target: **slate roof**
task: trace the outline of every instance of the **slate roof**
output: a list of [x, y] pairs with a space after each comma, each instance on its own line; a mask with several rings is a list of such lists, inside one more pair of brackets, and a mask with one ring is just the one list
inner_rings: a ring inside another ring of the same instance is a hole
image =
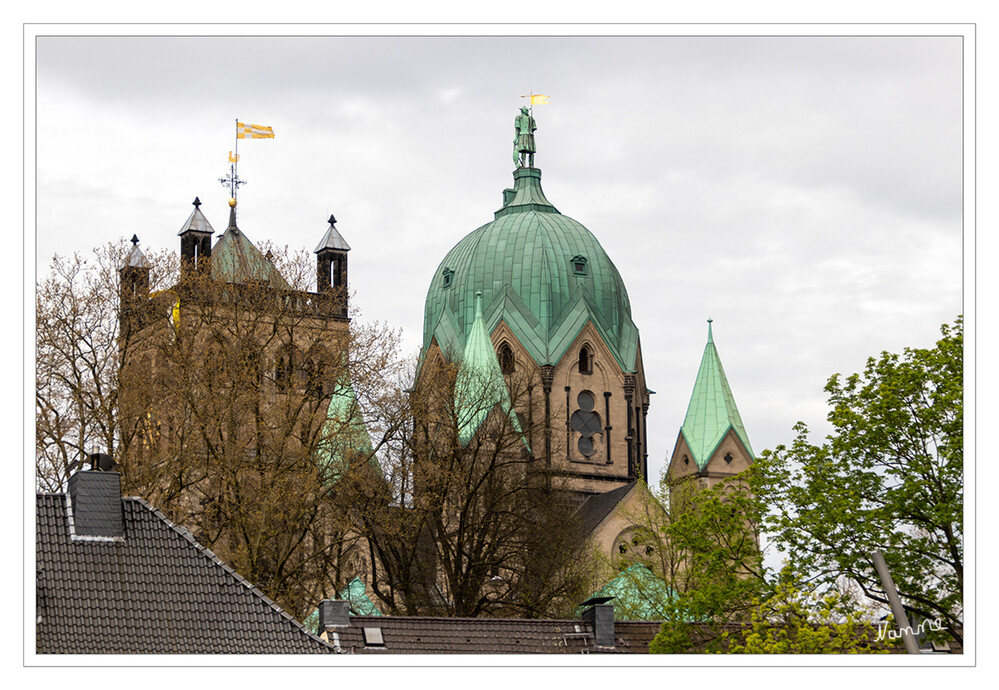
[[36, 500], [36, 593], [37, 603], [36, 650], [38, 654], [192, 654], [213, 653], [236, 654], [304, 654], [329, 653], [333, 650], [185, 532], [140, 498], [121, 498], [124, 538], [71, 538], [66, 494], [38, 494]]
[[590, 497], [578, 510], [581, 531], [585, 535], [591, 534], [599, 525], [616, 507], [637, 483], [633, 481], [610, 491]]
[[[661, 627], [662, 622], [643, 622], [615, 621], [615, 647], [595, 647], [591, 625], [578, 619], [556, 620], [406, 617], [386, 616], [378, 617], [352, 616], [348, 627], [327, 627], [326, 634], [330, 642], [344, 653], [369, 654], [512, 654], [648, 653], [649, 644]], [[366, 637], [365, 628], [378, 629], [383, 645], [373, 645]]]
[[149, 264], [144, 254], [136, 243], [129, 252], [124, 261], [122, 268], [130, 267], [141, 268], [149, 268]]
[[314, 251], [317, 254], [326, 249], [345, 251], [349, 251], [351, 249], [349, 245], [335, 227], [334, 220], [331, 216], [331, 221], [329, 227]]
[[[614, 646], [595, 647], [591, 624], [582, 620], [401, 617], [391, 616], [350, 616], [348, 626], [330, 626], [325, 629], [325, 636], [339, 653], [360, 654], [648, 654], [650, 644], [662, 627], [664, 621], [614, 621]], [[694, 623], [691, 634], [696, 646], [700, 647], [714, 634], [722, 630], [735, 637], [747, 631], [741, 624], [731, 623], [718, 626], [702, 626]], [[952, 641], [947, 647], [952, 654], [963, 654], [962, 645]], [[896, 654], [905, 654], [904, 645], [887, 645], [888, 652]]]
[[180, 235], [190, 232], [213, 234], [214, 230], [210, 223], [199, 208], [201, 203], [197, 197], [192, 205], [196, 206], [187, 219], [178, 233]]

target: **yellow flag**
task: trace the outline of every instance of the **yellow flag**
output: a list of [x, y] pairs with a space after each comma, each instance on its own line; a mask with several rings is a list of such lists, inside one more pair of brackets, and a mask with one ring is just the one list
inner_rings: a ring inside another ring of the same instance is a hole
[[550, 103], [547, 99], [550, 97], [543, 95], [535, 95], [534, 94], [530, 95], [530, 105], [545, 104]]
[[268, 126], [262, 126], [237, 122], [237, 139], [254, 138], [274, 138], [274, 133], [272, 128]]

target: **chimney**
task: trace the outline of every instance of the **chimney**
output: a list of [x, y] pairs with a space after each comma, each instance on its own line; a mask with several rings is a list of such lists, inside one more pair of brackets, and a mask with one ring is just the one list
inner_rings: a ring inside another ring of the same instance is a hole
[[349, 614], [349, 602], [344, 600], [327, 600], [320, 601], [319, 610], [319, 633], [329, 627], [346, 627], [350, 625]]
[[72, 506], [74, 530], [77, 536], [109, 537], [123, 537], [123, 519], [120, 480], [120, 474], [116, 472], [96, 471], [79, 471], [69, 478], [69, 492]]
[[594, 637], [594, 644], [599, 647], [615, 647], [615, 638], [614, 609], [613, 604], [607, 603], [612, 598], [594, 598], [584, 602], [583, 606], [591, 605], [581, 613], [583, 622], [590, 624]]

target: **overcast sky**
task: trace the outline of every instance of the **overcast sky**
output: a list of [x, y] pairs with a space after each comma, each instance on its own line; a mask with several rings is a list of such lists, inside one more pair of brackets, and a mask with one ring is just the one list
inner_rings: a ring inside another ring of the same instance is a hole
[[236, 119], [274, 127], [275, 140], [240, 141], [239, 226], [249, 238], [313, 250], [333, 213], [351, 248], [349, 280], [361, 318], [401, 326], [409, 353], [421, 347], [424, 299], [433, 273], [450, 247], [492, 217], [512, 179], [513, 118], [529, 92], [548, 94], [551, 103], [535, 107], [537, 156], [546, 195], [560, 211], [584, 224], [598, 238], [624, 278], [640, 335], [648, 384], [655, 392], [649, 414], [650, 480], [654, 480], [671, 452], [684, 416], [712, 317], [717, 346], [755, 452], [791, 441], [794, 422], [804, 420], [822, 437], [827, 431], [824, 385], [830, 374], [859, 372], [870, 354], [935, 343], [941, 325], [962, 313], [962, 40], [958, 37], [473, 37], [38, 38], [36, 45], [36, 267], [43, 275], [53, 254], [80, 251], [137, 233], [143, 248], [179, 248], [178, 233], [196, 195], [219, 237], [227, 224], [227, 192], [217, 180], [226, 174]]

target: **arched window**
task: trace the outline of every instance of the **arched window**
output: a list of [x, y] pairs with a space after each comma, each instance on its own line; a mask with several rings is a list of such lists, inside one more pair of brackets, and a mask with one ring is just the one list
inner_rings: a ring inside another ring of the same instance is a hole
[[600, 416], [594, 410], [594, 397], [591, 391], [581, 391], [576, 398], [579, 409], [574, 412], [570, 418], [570, 427], [572, 431], [578, 432], [580, 436], [577, 442], [578, 449], [581, 455], [588, 459], [597, 454], [597, 448], [593, 436], [603, 433]]
[[498, 358], [501, 370], [503, 374], [510, 374], [514, 373], [515, 365], [515, 359], [511, 348], [508, 343], [504, 342], [499, 347]]
[[579, 355], [579, 372], [585, 374], [591, 374], [593, 369], [593, 355], [588, 345], [584, 345], [580, 350]]

